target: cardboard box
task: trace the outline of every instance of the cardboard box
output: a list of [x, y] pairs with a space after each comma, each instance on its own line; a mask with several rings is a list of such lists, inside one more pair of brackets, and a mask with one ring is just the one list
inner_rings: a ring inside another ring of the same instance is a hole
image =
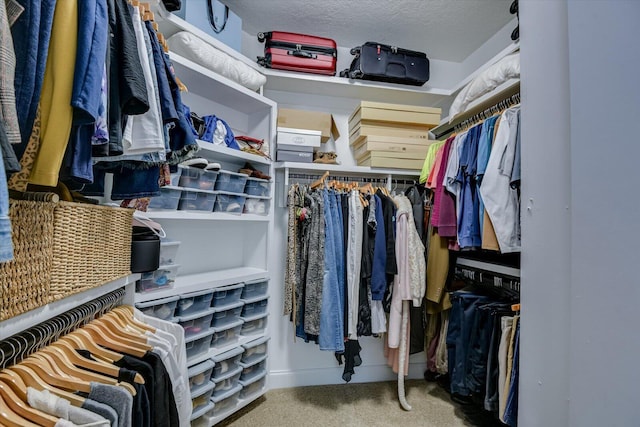
[[333, 136], [334, 141], [338, 139], [340, 135], [332, 115], [328, 113], [280, 108], [278, 110], [277, 126], [289, 128], [317, 130], [321, 132], [321, 142], [325, 143]]
[[425, 158], [430, 145], [436, 141], [430, 140], [425, 140], [414, 138], [382, 137], [376, 136], [371, 136], [363, 139], [360, 143], [353, 146], [354, 157], [357, 159], [364, 157], [370, 152], [388, 153], [387, 157], [410, 158]]
[[429, 134], [429, 130], [423, 127], [418, 126], [397, 124], [398, 125], [376, 123], [366, 124], [363, 123], [352, 130], [350, 132], [349, 140], [351, 145], [358, 145], [367, 137], [391, 137], [412, 138], [420, 141], [424, 141], [428, 140]]
[[349, 127], [350, 131], [354, 129], [360, 124], [369, 124], [376, 123], [380, 124], [409, 125], [429, 129], [439, 125], [441, 118], [441, 109], [439, 108], [372, 102], [362, 101], [349, 118]]
[[298, 151], [313, 152], [314, 147], [319, 147], [321, 144], [321, 132], [316, 130], [300, 129], [287, 128], [283, 127], [277, 127], [277, 150], [287, 150]]
[[382, 157], [375, 153], [371, 153], [357, 162], [359, 166], [365, 166], [387, 168], [417, 170], [421, 170], [424, 163], [424, 159], [420, 160], [414, 159], [403, 159]]

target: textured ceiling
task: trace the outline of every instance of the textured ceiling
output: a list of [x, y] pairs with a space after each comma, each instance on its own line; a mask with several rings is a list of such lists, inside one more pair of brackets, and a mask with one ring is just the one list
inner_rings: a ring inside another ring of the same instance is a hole
[[430, 58], [460, 62], [480, 46], [514, 17], [508, 13], [511, 0], [291, 0], [225, 0], [226, 4], [243, 19], [244, 31], [254, 34], [260, 31], [271, 31], [276, 30], [302, 33], [332, 38], [342, 47], [351, 47], [359, 45], [366, 41], [373, 41], [426, 52]]

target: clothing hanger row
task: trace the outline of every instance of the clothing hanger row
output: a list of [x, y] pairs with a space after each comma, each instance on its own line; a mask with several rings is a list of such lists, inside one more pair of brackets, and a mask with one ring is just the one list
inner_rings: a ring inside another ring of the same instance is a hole
[[465, 120], [454, 127], [454, 132], [457, 133], [465, 130], [511, 107], [520, 103], [520, 92], [513, 95], [482, 111]]

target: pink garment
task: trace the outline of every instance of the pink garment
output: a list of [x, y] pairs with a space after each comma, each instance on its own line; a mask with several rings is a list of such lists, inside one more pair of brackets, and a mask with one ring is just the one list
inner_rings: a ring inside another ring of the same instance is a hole
[[425, 187], [432, 189], [436, 189], [436, 183], [435, 181], [438, 175], [441, 166], [445, 143], [437, 150], [435, 159], [434, 164], [430, 172], [426, 182]]
[[[428, 343], [427, 354], [427, 370], [431, 372], [437, 372], [436, 367], [436, 351], [440, 337], [440, 327], [438, 326], [436, 335], [432, 338], [430, 343]], [[434, 320], [437, 316], [433, 316]]]
[[457, 236], [457, 226], [455, 202], [452, 195], [445, 188], [443, 183], [452, 146], [456, 136], [449, 137], [443, 147], [443, 153], [441, 162], [441, 166], [436, 179], [436, 188], [434, 198], [434, 202], [431, 219], [433, 226], [438, 228], [438, 234], [442, 237], [452, 237]]
[[396, 220], [396, 256], [398, 273], [394, 278], [392, 298], [389, 317], [388, 332], [388, 344], [390, 348], [398, 348], [400, 343], [402, 316], [402, 300], [412, 300], [411, 289], [411, 284], [410, 267], [408, 249], [409, 245], [408, 238], [408, 213], [399, 210]]
[[[390, 348], [387, 344], [387, 340], [383, 340], [384, 342], [383, 351], [384, 349], [384, 356], [387, 360], [387, 364], [391, 367], [393, 372], [397, 374], [399, 370], [399, 355], [400, 353], [399, 348]], [[407, 338], [406, 349], [405, 348], [406, 354], [404, 370], [404, 376], [408, 375], [409, 363], [410, 340], [411, 339]], [[406, 332], [408, 337], [410, 337], [410, 322], [407, 322], [407, 328]]]

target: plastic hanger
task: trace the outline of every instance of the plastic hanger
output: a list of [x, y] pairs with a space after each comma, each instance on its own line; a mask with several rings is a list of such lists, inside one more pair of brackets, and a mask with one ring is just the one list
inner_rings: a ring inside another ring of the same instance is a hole
[[28, 405], [25, 400], [21, 399], [12, 389], [8, 384], [3, 381], [0, 376], [0, 395], [11, 409], [17, 414], [28, 420], [34, 421], [38, 425], [45, 427], [54, 427], [58, 420], [57, 418], [41, 411], [35, 409]]

